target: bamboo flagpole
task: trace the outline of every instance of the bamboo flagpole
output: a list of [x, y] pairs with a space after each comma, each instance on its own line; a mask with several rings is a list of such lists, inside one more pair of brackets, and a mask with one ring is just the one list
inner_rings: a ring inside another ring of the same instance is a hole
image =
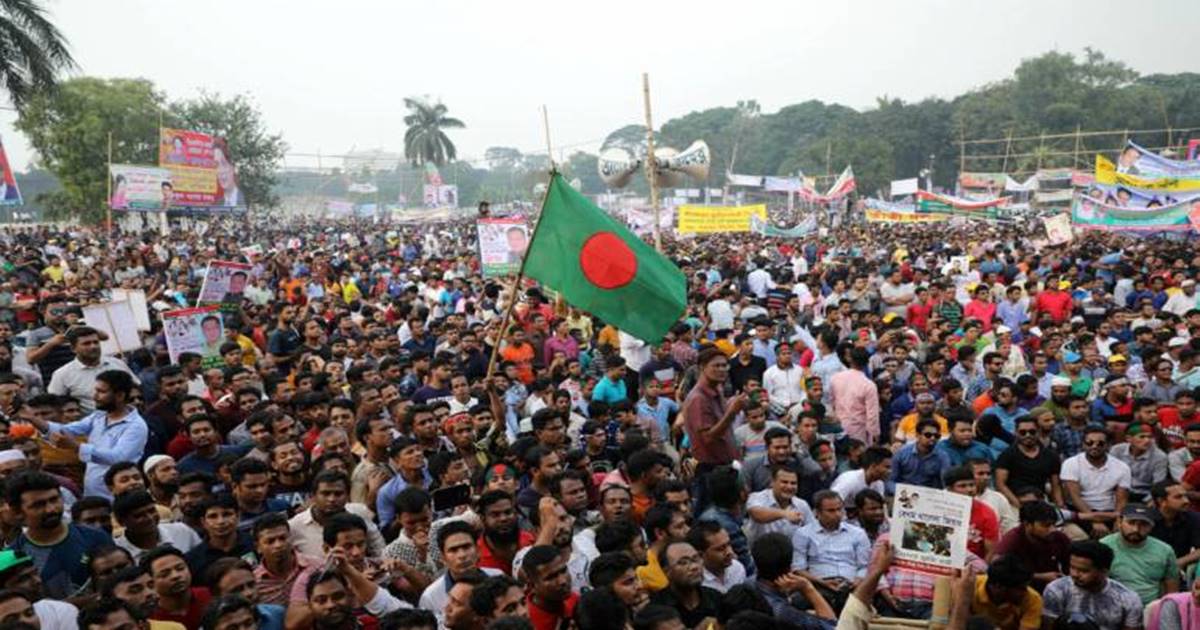
[[516, 302], [517, 304], [521, 282], [524, 276], [525, 265], [528, 257], [528, 253], [534, 246], [550, 189], [550, 185], [557, 172], [556, 166], [554, 162], [549, 130], [548, 113], [544, 104], [542, 110], [550, 167], [550, 178], [543, 196], [541, 207], [516, 276], [511, 287], [509, 301], [505, 309], [499, 330], [490, 356], [486, 373], [486, 378], [490, 379], [494, 373], [495, 366], [501, 344], [506, 333]]
[[657, 162], [655, 156], [655, 151], [650, 99], [650, 93], [648, 73], [643, 73], [643, 86], [644, 104], [647, 132], [647, 153], [646, 158], [647, 178], [650, 190], [650, 201], [653, 213], [653, 219], [654, 223], [653, 230], [656, 251], [662, 252], [660, 220], [660, 212], [657, 182]]
[[111, 173], [113, 148], [112, 146], [113, 140], [112, 133], [110, 130], [107, 135], [107, 159], [108, 171], [106, 175], [107, 183], [107, 192], [105, 201], [106, 213], [106, 242], [110, 240], [112, 236], [112, 209], [111, 205], [112, 197], [112, 178]]

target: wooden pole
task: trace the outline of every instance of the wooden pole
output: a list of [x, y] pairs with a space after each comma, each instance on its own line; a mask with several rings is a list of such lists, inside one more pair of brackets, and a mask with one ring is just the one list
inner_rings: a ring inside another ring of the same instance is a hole
[[1078, 124], [1077, 126], [1072, 158], [1072, 170], [1078, 167], [1078, 156], [1081, 146], [1081, 135], [1080, 137], [1081, 128]]
[[966, 161], [965, 150], [966, 143], [965, 136], [965, 123], [964, 126], [960, 126], [960, 176], [966, 170], [965, 165]]
[[105, 201], [106, 211], [106, 243], [112, 238], [112, 210], [111, 206], [112, 192], [112, 184], [111, 169], [112, 163], [113, 141], [111, 130], [107, 135], [107, 156], [108, 172], [106, 176], [107, 182], [107, 192]]
[[554, 167], [553, 152], [549, 133], [548, 116], [546, 108], [543, 104], [543, 117], [549, 158], [551, 163], [550, 179], [543, 197], [543, 202], [526, 249], [526, 253], [522, 258], [517, 275], [510, 290], [510, 299], [503, 316], [498, 334], [490, 356], [486, 373], [486, 377], [490, 379], [493, 374], [500, 347], [517, 301], [521, 282], [524, 276], [524, 271], [529, 250], [534, 246], [551, 187], [554, 183], [554, 179], [558, 174]]
[[657, 184], [657, 162], [655, 156], [655, 150], [648, 73], [643, 73], [643, 86], [644, 104], [647, 132], [647, 153], [646, 158], [647, 178], [649, 183], [651, 204], [654, 224], [653, 229], [656, 250], [662, 252], [659, 202]]
[[1007, 173], [1007, 164], [1011, 147], [1012, 139], [1013, 135], [1013, 131], [1010, 127], [1005, 147], [1005, 151], [1001, 171], [1003, 173]]
[[1043, 133], [1040, 141], [1039, 148], [1037, 155], [1037, 170], [1041, 170], [1043, 163], [1043, 153], [1044, 149], [1045, 137], [1044, 133]]

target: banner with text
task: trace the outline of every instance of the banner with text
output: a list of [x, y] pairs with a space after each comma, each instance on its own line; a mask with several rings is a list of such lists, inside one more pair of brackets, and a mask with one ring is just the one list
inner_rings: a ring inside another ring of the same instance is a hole
[[1073, 239], [1073, 235], [1071, 223], [1071, 215], [1068, 213], [1062, 213], [1049, 217], [1042, 218], [1049, 243], [1052, 245], [1058, 245], [1068, 243]]
[[845, 197], [850, 193], [856, 190], [856, 180], [851, 166], [848, 165], [830, 187], [824, 195], [816, 193], [813, 189], [807, 187], [800, 190], [799, 194], [802, 199], [811, 203], [827, 203], [839, 200]]
[[751, 228], [751, 216], [757, 216], [765, 221], [767, 216], [765, 204], [741, 206], [712, 206], [682, 205], [677, 208], [678, 215], [677, 232], [693, 234], [733, 232], [749, 232]]
[[893, 514], [890, 525], [890, 543], [893, 548], [896, 566], [920, 572], [941, 575], [951, 575], [965, 566], [968, 542], [971, 526], [972, 498], [952, 492], [907, 484], [896, 484]]
[[1000, 190], [1004, 188], [1008, 176], [1004, 173], [986, 172], [961, 172], [958, 179], [959, 186], [963, 188], [980, 188]]
[[755, 233], [764, 236], [782, 238], [801, 238], [817, 231], [817, 225], [816, 218], [811, 216], [795, 226], [791, 228], [781, 228], [772, 224], [767, 220], [761, 218], [757, 215], [751, 215], [751, 230]]
[[918, 178], [914, 177], [900, 180], [893, 180], [890, 185], [890, 197], [915, 194], [919, 188]]
[[478, 243], [481, 267], [484, 277], [495, 277], [517, 272], [527, 249], [529, 237], [529, 229], [524, 220], [519, 217], [480, 219], [477, 222]]
[[179, 355], [185, 352], [191, 352], [203, 356], [203, 367], [214, 367], [223, 363], [218, 350], [225, 341], [222, 315], [217, 304], [200, 307], [168, 311], [161, 314], [170, 362], [174, 365], [178, 363]]
[[941, 214], [990, 219], [997, 219], [1000, 215], [999, 208], [1008, 204], [1010, 197], [993, 198], [984, 200], [974, 200], [922, 191], [917, 193], [917, 212]]
[[1193, 159], [1183, 160], [1177, 160], [1161, 156], [1130, 141], [1118, 157], [1117, 168], [1118, 172], [1145, 177], [1169, 177], [1192, 178], [1200, 177], [1200, 160]]
[[113, 164], [109, 168], [112, 195], [109, 201], [110, 208], [114, 210], [128, 210], [157, 211], [168, 207], [171, 199], [171, 176], [168, 169], [157, 167]]
[[250, 284], [253, 267], [249, 264], [227, 261], [209, 261], [197, 301], [197, 306], [203, 306], [213, 304], [221, 305], [223, 311], [235, 311], [240, 306], [245, 288]]
[[169, 198], [164, 187], [164, 198], [171, 207], [234, 207], [242, 205], [235, 171], [224, 139], [195, 131], [161, 128], [159, 143], [159, 166], [166, 168], [171, 176]]
[[756, 188], [762, 186], [764, 177], [760, 176], [726, 173], [726, 179], [727, 183], [732, 186], [752, 187]]
[[1200, 175], [1193, 177], [1144, 177], [1127, 173], [1119, 172], [1116, 165], [1110, 160], [1099, 154], [1096, 157], [1096, 182], [1102, 184], [1129, 186], [1151, 190], [1171, 192], [1179, 192], [1200, 191]]
[[1077, 196], [1072, 207], [1072, 224], [1081, 228], [1112, 231], [1122, 231], [1141, 234], [1161, 232], [1187, 232], [1193, 230], [1188, 215], [1200, 207], [1200, 201], [1187, 201], [1167, 206], [1148, 208], [1134, 208], [1108, 205], [1097, 200], [1084, 196]]

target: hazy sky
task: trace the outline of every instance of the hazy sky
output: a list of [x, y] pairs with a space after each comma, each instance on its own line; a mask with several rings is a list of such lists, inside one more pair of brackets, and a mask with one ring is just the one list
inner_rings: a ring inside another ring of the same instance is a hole
[[[49, 0], [51, 15], [68, 39], [82, 75], [149, 78], [172, 98], [195, 96], [202, 88], [224, 94], [247, 93], [259, 103], [269, 127], [282, 133], [294, 153], [340, 154], [354, 147], [402, 149], [404, 96], [427, 95], [441, 99], [468, 128], [451, 134], [463, 157], [478, 158], [489, 145], [515, 146], [524, 151], [545, 150], [539, 106], [548, 106], [555, 150], [594, 149], [611, 129], [642, 120], [641, 72], [650, 71], [655, 123], [695, 110], [755, 98], [768, 113], [790, 103], [816, 99], [864, 108], [884, 94], [909, 100], [950, 95], [1009, 76], [1019, 61], [1052, 49], [1079, 53], [1085, 45], [1096, 47], [1143, 73], [1200, 71], [1191, 31], [1200, 21], [1200, 0], [981, 1], [948, 0], [665, 2], [612, 0], [584, 2], [443, 2], [264, 0]], [[25, 140], [12, 127], [14, 112], [0, 111], [0, 131], [16, 167], [23, 170], [31, 154]], [[287, 164], [312, 165], [315, 160], [290, 154]]]

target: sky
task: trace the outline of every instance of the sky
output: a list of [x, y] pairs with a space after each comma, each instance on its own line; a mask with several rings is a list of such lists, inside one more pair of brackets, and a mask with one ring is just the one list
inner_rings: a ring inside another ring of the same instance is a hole
[[[67, 39], [78, 66], [73, 75], [147, 78], [173, 99], [194, 97], [203, 90], [224, 95], [247, 94], [259, 105], [270, 130], [281, 133], [290, 147], [285, 166], [315, 166], [313, 154], [338, 155], [354, 149], [402, 150], [404, 97], [425, 95], [442, 101], [468, 128], [449, 132], [462, 157], [478, 160], [489, 146], [511, 146], [526, 152], [546, 151], [540, 107], [547, 106], [555, 154], [597, 149], [607, 133], [626, 124], [644, 122], [641, 74], [649, 72], [654, 124], [694, 111], [756, 98], [766, 113], [810, 98], [867, 109], [882, 95], [910, 100], [933, 96], [947, 97], [1010, 76], [1019, 61], [1052, 50], [1079, 53], [1089, 45], [1145, 74], [1200, 71], [1189, 26], [1200, 23], [1200, 3], [1195, 0], [1087, 1], [868, 0], [691, 2], [605, 0], [600, 2], [342, 0], [334, 3], [305, 0], [46, 0], [46, 6]], [[0, 134], [15, 166], [22, 171], [32, 158], [28, 144], [12, 126], [16, 113], [0, 109]]]

